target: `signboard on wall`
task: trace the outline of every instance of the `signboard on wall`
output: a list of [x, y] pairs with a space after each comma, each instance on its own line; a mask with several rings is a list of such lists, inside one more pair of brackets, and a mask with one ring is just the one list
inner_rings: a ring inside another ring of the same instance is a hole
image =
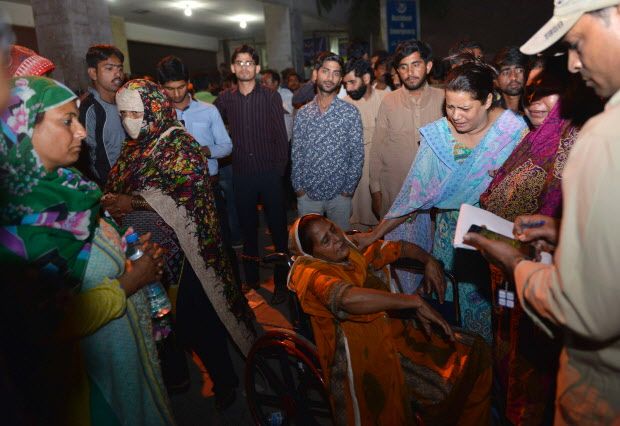
[[327, 37], [323, 36], [321, 37], [316, 37], [312, 38], [304, 39], [304, 44], [303, 48], [304, 56], [304, 65], [310, 65], [316, 54], [320, 52], [328, 50], [328, 41]]
[[419, 0], [386, 0], [387, 38], [389, 52], [393, 52], [398, 44], [403, 41], [413, 39], [417, 39], [420, 37], [419, 6]]

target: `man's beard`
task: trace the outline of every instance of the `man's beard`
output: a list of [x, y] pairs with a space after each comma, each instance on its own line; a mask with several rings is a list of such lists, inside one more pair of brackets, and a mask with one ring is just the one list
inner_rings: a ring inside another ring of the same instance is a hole
[[502, 94], [503, 93], [510, 96], [514, 96], [521, 95], [523, 92], [523, 85], [520, 85], [516, 87], [512, 87], [508, 86], [505, 90], [502, 90]]
[[414, 91], [418, 89], [423, 86], [426, 82], [427, 81], [427, 77], [425, 74], [416, 84], [410, 85], [404, 80], [401, 79], [402, 84], [406, 87], [406, 89], [410, 91]]
[[356, 90], [351, 91], [347, 91], [347, 94], [354, 100], [358, 100], [362, 98], [366, 93], [368, 88], [367, 85], [362, 83], [362, 85]]
[[318, 89], [322, 92], [327, 94], [331, 94], [339, 90], [340, 86], [339, 84], [335, 84], [332, 89], [328, 89], [321, 83], [319, 83], [317, 82]]

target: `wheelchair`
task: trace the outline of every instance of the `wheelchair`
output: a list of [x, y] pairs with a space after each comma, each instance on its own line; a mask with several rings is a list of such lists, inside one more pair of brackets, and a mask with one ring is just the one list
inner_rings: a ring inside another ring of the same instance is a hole
[[[333, 424], [330, 400], [319, 361], [317, 349], [313, 342], [312, 331], [309, 318], [302, 310], [295, 293], [289, 291], [289, 306], [293, 329], [278, 329], [268, 331], [255, 342], [248, 355], [245, 366], [244, 381], [247, 400], [254, 423], [261, 426], [282, 425], [315, 426]], [[458, 325], [459, 314], [457, 281], [453, 275], [444, 271], [446, 279], [452, 287], [455, 297], [454, 302], [446, 302], [442, 305], [434, 304], [446, 310], [444, 305], [453, 312], [449, 316], [455, 318], [454, 325]], [[407, 259], [402, 259], [390, 265], [394, 268], [420, 274], [424, 274], [424, 266], [419, 262]], [[286, 262], [290, 267], [292, 262], [288, 255], [283, 253], [274, 253], [263, 258], [262, 263]], [[418, 416], [417, 425], [424, 426], [422, 419]]]

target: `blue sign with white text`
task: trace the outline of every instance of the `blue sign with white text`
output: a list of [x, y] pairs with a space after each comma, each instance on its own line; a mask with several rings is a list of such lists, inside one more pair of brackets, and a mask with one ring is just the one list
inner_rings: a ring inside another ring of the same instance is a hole
[[406, 40], [417, 39], [419, 35], [418, 8], [418, 0], [387, 0], [386, 5], [387, 9], [386, 13], [387, 19], [387, 31], [388, 51], [393, 52], [399, 43]]

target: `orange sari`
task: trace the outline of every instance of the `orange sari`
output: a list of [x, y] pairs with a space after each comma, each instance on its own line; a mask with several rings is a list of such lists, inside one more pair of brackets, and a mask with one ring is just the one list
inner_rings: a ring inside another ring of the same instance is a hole
[[362, 254], [352, 247], [347, 263], [330, 263], [305, 255], [296, 258], [289, 277], [289, 288], [296, 292], [304, 311], [310, 315], [321, 366], [331, 397], [335, 420], [337, 425], [405, 425], [414, 423], [414, 409], [430, 425], [482, 425], [489, 424], [490, 414], [489, 394], [491, 378], [489, 350], [480, 337], [462, 332], [457, 333], [457, 342], [453, 344], [436, 335], [428, 338], [409, 321], [392, 319], [384, 312], [368, 315], [351, 315], [339, 309], [341, 298], [351, 286], [389, 290], [385, 283], [390, 281], [386, 266], [399, 258], [401, 249], [401, 243], [377, 241]]

